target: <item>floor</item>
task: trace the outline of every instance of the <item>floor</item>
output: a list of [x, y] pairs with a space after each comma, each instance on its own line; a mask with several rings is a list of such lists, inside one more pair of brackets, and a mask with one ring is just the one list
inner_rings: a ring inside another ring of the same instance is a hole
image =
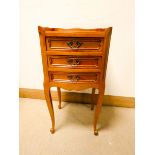
[[32, 99], [20, 98], [19, 102], [20, 116], [20, 155], [134, 155], [134, 108], [126, 108], [107, 106], [103, 106], [102, 110], [98, 124], [99, 132], [99, 136], [94, 136], [93, 131], [92, 124], [94, 111], [90, 111], [90, 105], [86, 104], [73, 103], [69, 103], [63, 102], [62, 105], [63, 105], [62, 109], [58, 109], [58, 102], [54, 101], [54, 105], [56, 124], [56, 130], [55, 134], [51, 134], [49, 130], [51, 126], [50, 118], [49, 115], [45, 100]]

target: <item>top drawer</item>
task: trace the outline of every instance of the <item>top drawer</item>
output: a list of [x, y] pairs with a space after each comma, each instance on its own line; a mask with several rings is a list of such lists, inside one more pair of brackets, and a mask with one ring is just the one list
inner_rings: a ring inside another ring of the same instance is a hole
[[58, 37], [59, 38], [53, 37], [47, 37], [46, 40], [46, 44], [47, 50], [78, 50], [76, 49], [81, 50], [99, 50], [101, 46], [101, 38], [71, 38], [73, 37], [67, 38], [69, 37], [64, 38]]

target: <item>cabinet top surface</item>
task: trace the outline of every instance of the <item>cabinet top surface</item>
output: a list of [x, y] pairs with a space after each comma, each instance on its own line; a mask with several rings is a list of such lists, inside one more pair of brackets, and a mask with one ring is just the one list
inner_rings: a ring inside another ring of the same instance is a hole
[[75, 28], [68, 29], [60, 28], [54, 28], [44, 27], [38, 26], [38, 30], [40, 33], [44, 33], [45, 36], [56, 36], [60, 37], [58, 36], [69, 37], [104, 37], [105, 35], [106, 30], [108, 29], [112, 29], [112, 27], [106, 28], [99, 28], [91, 29]]

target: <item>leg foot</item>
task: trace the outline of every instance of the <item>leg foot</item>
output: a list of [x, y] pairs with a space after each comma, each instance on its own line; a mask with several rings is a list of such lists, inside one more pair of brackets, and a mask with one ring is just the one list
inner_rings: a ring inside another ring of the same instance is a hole
[[51, 128], [50, 130], [51, 134], [54, 134], [55, 130], [56, 129]]
[[61, 105], [58, 105], [58, 108], [61, 109]]
[[94, 133], [95, 136], [98, 136], [98, 130], [95, 130]]

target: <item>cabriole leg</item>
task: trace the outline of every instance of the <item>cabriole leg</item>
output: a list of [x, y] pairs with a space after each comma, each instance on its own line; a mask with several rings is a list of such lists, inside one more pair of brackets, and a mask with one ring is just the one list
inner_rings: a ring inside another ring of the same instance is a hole
[[50, 115], [52, 123], [52, 129], [51, 127], [50, 131], [52, 134], [55, 132], [55, 122], [54, 113], [52, 101], [50, 90], [51, 89], [47, 86], [44, 86], [44, 92], [47, 105]]
[[101, 88], [101, 90], [99, 90], [99, 94], [97, 103], [94, 116], [94, 135], [98, 135], [98, 131], [96, 125], [97, 127], [97, 123], [99, 116], [100, 112], [101, 112], [103, 100], [104, 92]]

